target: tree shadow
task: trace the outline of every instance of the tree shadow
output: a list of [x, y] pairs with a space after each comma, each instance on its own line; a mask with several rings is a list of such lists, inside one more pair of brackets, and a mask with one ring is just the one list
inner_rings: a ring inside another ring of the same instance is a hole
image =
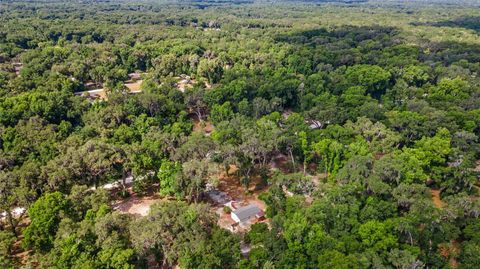
[[478, 34], [480, 34], [480, 16], [470, 16], [466, 17], [462, 17], [451, 20], [442, 21], [434, 22], [428, 22], [424, 23], [416, 22], [411, 23], [411, 25], [416, 26], [423, 26], [444, 27], [448, 27], [463, 28], [469, 30], [473, 30]]

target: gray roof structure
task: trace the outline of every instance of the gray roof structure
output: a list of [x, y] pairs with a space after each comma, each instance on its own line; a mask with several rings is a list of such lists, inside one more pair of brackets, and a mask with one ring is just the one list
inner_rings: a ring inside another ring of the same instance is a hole
[[228, 194], [224, 192], [222, 192], [218, 190], [211, 190], [206, 193], [209, 198], [213, 201], [218, 204], [223, 205], [227, 203], [232, 200]]
[[249, 219], [249, 218], [253, 217], [262, 212], [262, 210], [258, 207], [255, 205], [251, 204], [244, 207], [239, 208], [232, 212], [232, 214], [235, 214], [238, 218], [240, 221], [244, 221]]

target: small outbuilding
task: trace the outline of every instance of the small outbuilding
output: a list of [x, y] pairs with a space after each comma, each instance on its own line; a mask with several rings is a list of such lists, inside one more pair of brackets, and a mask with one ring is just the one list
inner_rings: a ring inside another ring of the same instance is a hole
[[254, 218], [258, 219], [263, 217], [264, 215], [263, 211], [258, 207], [255, 205], [251, 204], [244, 207], [239, 208], [231, 212], [231, 217], [235, 222], [239, 223], [248, 221]]
[[207, 192], [206, 193], [208, 197], [211, 200], [215, 203], [219, 205], [224, 205], [228, 203], [232, 200], [228, 194], [215, 189]]
[[128, 74], [128, 75], [130, 79], [130, 80], [134, 81], [139, 80], [141, 79], [141, 75], [142, 74], [136, 72], [132, 73]]

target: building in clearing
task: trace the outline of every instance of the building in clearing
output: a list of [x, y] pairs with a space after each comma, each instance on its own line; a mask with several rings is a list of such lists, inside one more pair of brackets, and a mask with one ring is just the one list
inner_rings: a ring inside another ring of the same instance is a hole
[[241, 223], [246, 222], [252, 219], [252, 218], [256, 218], [258, 219], [263, 217], [264, 216], [264, 212], [258, 207], [255, 205], [251, 204], [244, 207], [239, 208], [231, 212], [231, 216], [234, 221], [238, 223]]
[[131, 81], [135, 82], [136, 80], [140, 80], [141, 78], [141, 74], [139, 73], [133, 72], [135, 73], [132, 73], [128, 74], [128, 78], [129, 77]]

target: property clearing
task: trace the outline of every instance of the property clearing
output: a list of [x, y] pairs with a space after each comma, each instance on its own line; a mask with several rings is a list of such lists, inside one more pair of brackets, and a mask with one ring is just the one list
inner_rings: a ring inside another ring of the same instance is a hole
[[[108, 100], [107, 92], [106, 92], [104, 88], [100, 88], [96, 89], [92, 89], [85, 91], [80, 92], [76, 92], [75, 95], [82, 96], [93, 100], [98, 99], [104, 100]], [[125, 81], [124, 85], [127, 89], [127, 93], [134, 94], [140, 93], [142, 92], [141, 85], [143, 81], [144, 80], [127, 80], [129, 81]], [[97, 86], [96, 84], [88, 83], [84, 85], [88, 88], [90, 88], [93, 86]]]
[[135, 81], [128, 81], [123, 85], [130, 91], [128, 92], [133, 94], [135, 93], [139, 93], [143, 90], [141, 90], [141, 85], [143, 81], [144, 80], [139, 80]]
[[133, 192], [130, 197], [120, 200], [116, 201], [113, 205], [113, 209], [128, 214], [144, 216], [148, 215], [151, 206], [155, 203], [162, 200], [162, 198], [155, 194], [147, 196], [140, 196]]
[[[238, 175], [236, 173], [238, 169], [235, 165], [230, 165], [229, 169], [229, 173], [223, 172], [218, 176], [219, 180], [218, 191], [224, 193], [231, 198], [231, 201], [225, 205], [220, 205], [213, 208], [219, 217], [218, 224], [221, 227], [225, 229], [237, 232], [245, 232], [249, 230], [249, 225], [239, 225], [232, 219], [231, 214], [224, 211], [224, 206], [230, 207], [231, 211], [244, 206], [251, 205], [255, 205], [265, 213], [266, 207], [264, 202], [258, 198], [259, 195], [267, 190], [267, 187], [261, 187], [262, 185], [261, 180], [259, 176], [252, 176], [248, 191], [245, 188], [240, 182]], [[252, 225], [255, 221], [248, 223]], [[268, 219], [263, 221], [268, 222]]]

